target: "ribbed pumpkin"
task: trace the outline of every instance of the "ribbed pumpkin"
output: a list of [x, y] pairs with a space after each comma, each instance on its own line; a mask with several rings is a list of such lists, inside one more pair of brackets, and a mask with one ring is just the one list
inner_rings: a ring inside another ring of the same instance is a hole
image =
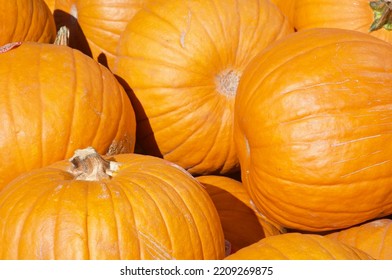
[[0, 12], [0, 46], [17, 41], [31, 41], [49, 43], [53, 42], [56, 36], [56, 28], [54, 19], [52, 14], [45, 2], [42, 0], [15, 0], [11, 1], [2, 1]]
[[124, 86], [129, 88], [138, 120], [137, 141], [146, 153], [162, 157], [183, 167], [194, 175], [223, 174], [238, 170], [239, 165], [232, 138], [233, 105], [238, 83], [241, 78], [243, 70], [254, 56], [272, 42], [291, 32], [292, 28], [276, 6], [265, 0], [248, 0], [245, 6], [234, 0], [191, 1], [175, 0], [171, 1], [151, 1], [131, 19], [121, 37], [113, 71], [124, 80]]
[[138, 154], [123, 154], [110, 157], [102, 157], [91, 148], [77, 150], [71, 160], [58, 162], [53, 165], [22, 174], [8, 185], [0, 194], [0, 259], [148, 259], [224, 259], [224, 238], [218, 215], [213, 203], [201, 184], [183, 169], [162, 159]]
[[2, 160], [0, 167], [0, 189], [13, 178], [22, 173], [72, 156], [74, 150], [92, 145], [102, 154], [114, 154], [122, 152], [133, 152], [135, 143], [135, 116], [131, 103], [124, 90], [110, 71], [89, 57], [69, 47], [43, 43], [25, 42], [19, 46], [14, 44], [3, 47], [3, 51], [10, 48], [15, 48], [0, 54], [0, 156]]
[[290, 24], [294, 26], [295, 10], [295, 2], [298, 0], [270, 0], [274, 3], [279, 7], [282, 12], [288, 19], [290, 23]]
[[241, 182], [228, 177], [216, 175], [196, 176], [197, 180], [202, 183], [213, 202], [218, 212], [223, 229], [225, 238], [229, 245], [229, 254], [233, 253], [244, 247], [252, 244], [267, 236], [279, 234], [285, 230], [270, 223], [262, 217], [258, 216], [258, 213], [254, 211], [252, 203], [246, 191]]
[[295, 29], [300, 30], [310, 28], [341, 28], [359, 31], [365, 33], [369, 33], [374, 36], [386, 41], [392, 43], [392, 3], [387, 0], [366, 1], [362, 0], [343, 1], [335, 0], [295, 0], [294, 23]]
[[336, 232], [326, 235], [328, 237], [334, 240], [337, 240], [353, 247], [355, 247], [365, 252], [371, 256], [375, 259], [382, 260], [392, 260], [392, 219], [379, 219], [372, 221], [363, 224]]
[[312, 234], [290, 233], [280, 234], [282, 235], [271, 236], [263, 239], [249, 246], [248, 246], [225, 258], [227, 260], [372, 260], [373, 258], [364, 252], [358, 249], [320, 235]]
[[117, 46], [118, 41], [121, 34], [125, 28], [128, 22], [133, 16], [143, 5], [148, 0], [114, 0], [110, 1], [100, 0], [56, 0], [54, 14], [55, 21], [58, 28], [62, 26], [67, 26], [70, 30], [70, 39], [69, 46], [78, 49], [97, 60], [105, 66], [111, 67], [112, 65]]
[[310, 231], [324, 231], [345, 228], [375, 218], [392, 214], [392, 49], [390, 44], [367, 34], [350, 30], [321, 28], [300, 31], [287, 36], [257, 56], [244, 72], [235, 101], [235, 124], [234, 137], [241, 164], [242, 182], [258, 209], [270, 219], [288, 228]]

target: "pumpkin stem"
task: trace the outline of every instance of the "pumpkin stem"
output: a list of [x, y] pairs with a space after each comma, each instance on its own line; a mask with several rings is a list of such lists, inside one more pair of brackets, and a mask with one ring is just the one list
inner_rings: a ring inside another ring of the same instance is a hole
[[220, 93], [229, 97], [235, 96], [236, 94], [240, 78], [241, 75], [236, 71], [234, 70], [224, 70], [216, 76], [215, 83], [216, 81], [217, 91]]
[[116, 162], [112, 161], [105, 160], [94, 148], [88, 146], [88, 148], [76, 150], [73, 157], [69, 160], [73, 165], [71, 169], [71, 173], [75, 175], [75, 180], [98, 181], [102, 179], [109, 179], [118, 169], [120, 164]]
[[63, 26], [58, 30], [54, 43], [56, 45], [63, 45], [67, 46], [69, 45], [69, 41], [70, 33], [69, 28], [65, 26]]
[[372, 1], [370, 2], [370, 6], [372, 9], [374, 13], [374, 20], [370, 27], [370, 32], [383, 28], [387, 30], [392, 30], [392, 0], [378, 0], [376, 1]]

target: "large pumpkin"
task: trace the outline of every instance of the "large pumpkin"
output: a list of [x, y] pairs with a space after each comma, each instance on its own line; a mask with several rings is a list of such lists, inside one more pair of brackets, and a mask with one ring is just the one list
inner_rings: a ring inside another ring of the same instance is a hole
[[46, 3], [42, 0], [15, 0], [11, 1], [1, 1], [0, 18], [0, 46], [9, 43], [17, 41], [31, 41], [49, 43], [53, 42], [56, 36], [56, 28], [54, 19], [52, 14]]
[[258, 209], [268, 217], [286, 227], [309, 231], [323, 231], [344, 228], [378, 217], [385, 216], [392, 213], [392, 49], [390, 44], [367, 34], [355, 31], [339, 29], [307, 29], [288, 36], [258, 55], [244, 72], [236, 97], [234, 137], [241, 164], [242, 181]]
[[70, 29], [70, 39], [69, 46], [78, 49], [97, 60], [104, 65], [110, 67], [112, 66], [114, 57], [119, 39], [128, 22], [147, 0], [116, 0], [112, 1], [98, 0], [56, 0], [54, 7], [54, 16], [57, 27], [66, 26]]
[[113, 70], [124, 82], [124, 86], [129, 87], [138, 121], [137, 141], [146, 153], [162, 157], [183, 167], [194, 175], [227, 173], [238, 170], [239, 165], [232, 138], [233, 105], [238, 83], [246, 66], [253, 57], [272, 42], [291, 32], [292, 28], [276, 6], [265, 0], [248, 0], [245, 6], [234, 0], [192, 1], [175, 0], [170, 1], [161, 1], [150, 2], [132, 18], [121, 37]]
[[323, 236], [314, 234], [288, 233], [272, 236], [265, 238], [234, 253], [225, 258], [227, 260], [372, 260], [373, 258], [364, 252], [356, 248], [350, 246], [338, 241], [333, 240]]
[[224, 259], [224, 238], [218, 215], [213, 203], [201, 184], [183, 169], [167, 161], [149, 156], [134, 154], [124, 154], [102, 158], [92, 147], [77, 151], [70, 161], [62, 161], [50, 166], [23, 174], [9, 184], [0, 194], [0, 259], [184, 259]]
[[294, 25], [297, 30], [312, 28], [341, 28], [360, 31], [360, 32], [369, 33], [374, 36], [386, 41], [392, 43], [392, 3], [387, 0], [377, 0], [373, 1], [359, 0], [346, 1], [336, 0], [295, 0], [295, 10], [291, 9], [289, 13], [294, 13]]
[[346, 229], [341, 230], [327, 235], [326, 236], [334, 240], [337, 240], [353, 247], [355, 247], [367, 253], [375, 259], [382, 260], [392, 260], [392, 220], [386, 218], [384, 219], [379, 219], [375, 220], [356, 226]]
[[0, 157], [2, 161], [0, 165], [0, 189], [13, 178], [26, 171], [44, 166], [53, 162], [70, 157], [75, 149], [93, 145], [101, 154], [113, 154], [123, 152], [133, 152], [135, 143], [135, 118], [132, 106], [124, 90], [110, 71], [89, 57], [69, 47], [42, 43], [26, 42], [19, 46], [14, 44], [4, 46], [3, 50], [17, 47], [0, 54]]

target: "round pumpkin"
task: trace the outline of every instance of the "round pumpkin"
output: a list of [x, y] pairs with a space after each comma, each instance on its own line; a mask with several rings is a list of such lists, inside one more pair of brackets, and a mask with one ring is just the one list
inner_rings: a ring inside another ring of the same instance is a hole
[[110, 71], [79, 51], [68, 47], [50, 44], [30, 42], [20, 44], [9, 44], [0, 51], [0, 156], [2, 160], [0, 167], [0, 189], [13, 178], [22, 173], [72, 156], [74, 150], [92, 145], [102, 154], [112, 154], [124, 152], [133, 152], [135, 144], [135, 116], [131, 103], [124, 90]]
[[110, 68], [112, 66], [119, 38], [126, 26], [128, 22], [133, 16], [143, 5], [148, 0], [116, 0], [112, 1], [98, 0], [56, 0], [54, 11], [54, 16], [57, 27], [66, 26], [70, 29], [70, 39], [69, 46], [78, 49], [97, 60], [102, 64]]
[[235, 112], [234, 137], [241, 165], [242, 182], [259, 211], [268, 218], [286, 227], [306, 231], [326, 231], [344, 228], [392, 213], [392, 122], [392, 48], [387, 42], [357, 31], [327, 28], [302, 30], [287, 36], [258, 55], [243, 73], [235, 101]]
[[0, 259], [145, 259], [224, 259], [224, 238], [218, 215], [212, 201], [200, 183], [187, 172], [174, 164], [158, 158], [139, 154], [124, 154], [107, 157], [100, 156], [92, 147], [76, 151], [70, 160], [57, 162], [52, 165], [22, 174], [5, 187], [0, 194]]
[[31, 41], [47, 43], [53, 42], [56, 36], [56, 28], [54, 19], [52, 14], [46, 3], [42, 0], [14, 0], [12, 1], [2, 1], [0, 12], [0, 46], [13, 42], [20, 41]]
[[226, 257], [225, 260], [372, 260], [373, 258], [364, 252], [356, 248], [347, 245], [341, 242], [330, 239], [324, 236], [313, 234], [291, 233], [286, 233], [281, 235], [271, 236], [263, 239], [238, 251], [235, 253]]
[[196, 176], [197, 180], [202, 183], [213, 202], [218, 212], [227, 244], [227, 254], [231, 254], [242, 248], [252, 244], [267, 236], [279, 234], [285, 231], [283, 228], [277, 227], [261, 217], [253, 209], [253, 205], [246, 191], [241, 182], [225, 176], [214, 175]]
[[244, 6], [233, 0], [194, 1], [172, 0], [174, 1], [151, 1], [131, 19], [121, 36], [113, 70], [123, 81], [123, 86], [129, 90], [134, 106], [137, 118], [137, 141], [145, 153], [164, 158], [181, 166], [194, 175], [225, 174], [238, 170], [239, 166], [233, 142], [232, 128], [234, 99], [242, 72], [253, 57], [272, 42], [292, 32], [292, 28], [276, 6], [265, 0], [249, 0]]
[[371, 256], [375, 259], [382, 260], [392, 260], [392, 219], [379, 219], [375, 220], [356, 226], [346, 229], [341, 230], [327, 235], [326, 236], [334, 240], [337, 240], [351, 246], [359, 249], [365, 252]]
[[370, 34], [386, 41], [392, 43], [392, 3], [388, 0], [378, 0], [372, 1], [356, 0], [350, 1], [328, 0], [295, 0], [294, 25], [297, 30], [301, 30], [309, 28], [340, 28], [354, 30]]

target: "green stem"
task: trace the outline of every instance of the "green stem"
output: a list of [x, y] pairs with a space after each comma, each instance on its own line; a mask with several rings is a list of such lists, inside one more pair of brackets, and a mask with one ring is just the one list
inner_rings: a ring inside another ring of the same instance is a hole
[[392, 0], [378, 0], [376, 1], [372, 1], [370, 2], [370, 6], [372, 9], [374, 13], [374, 20], [369, 29], [370, 32], [383, 28], [387, 30], [392, 30]]

